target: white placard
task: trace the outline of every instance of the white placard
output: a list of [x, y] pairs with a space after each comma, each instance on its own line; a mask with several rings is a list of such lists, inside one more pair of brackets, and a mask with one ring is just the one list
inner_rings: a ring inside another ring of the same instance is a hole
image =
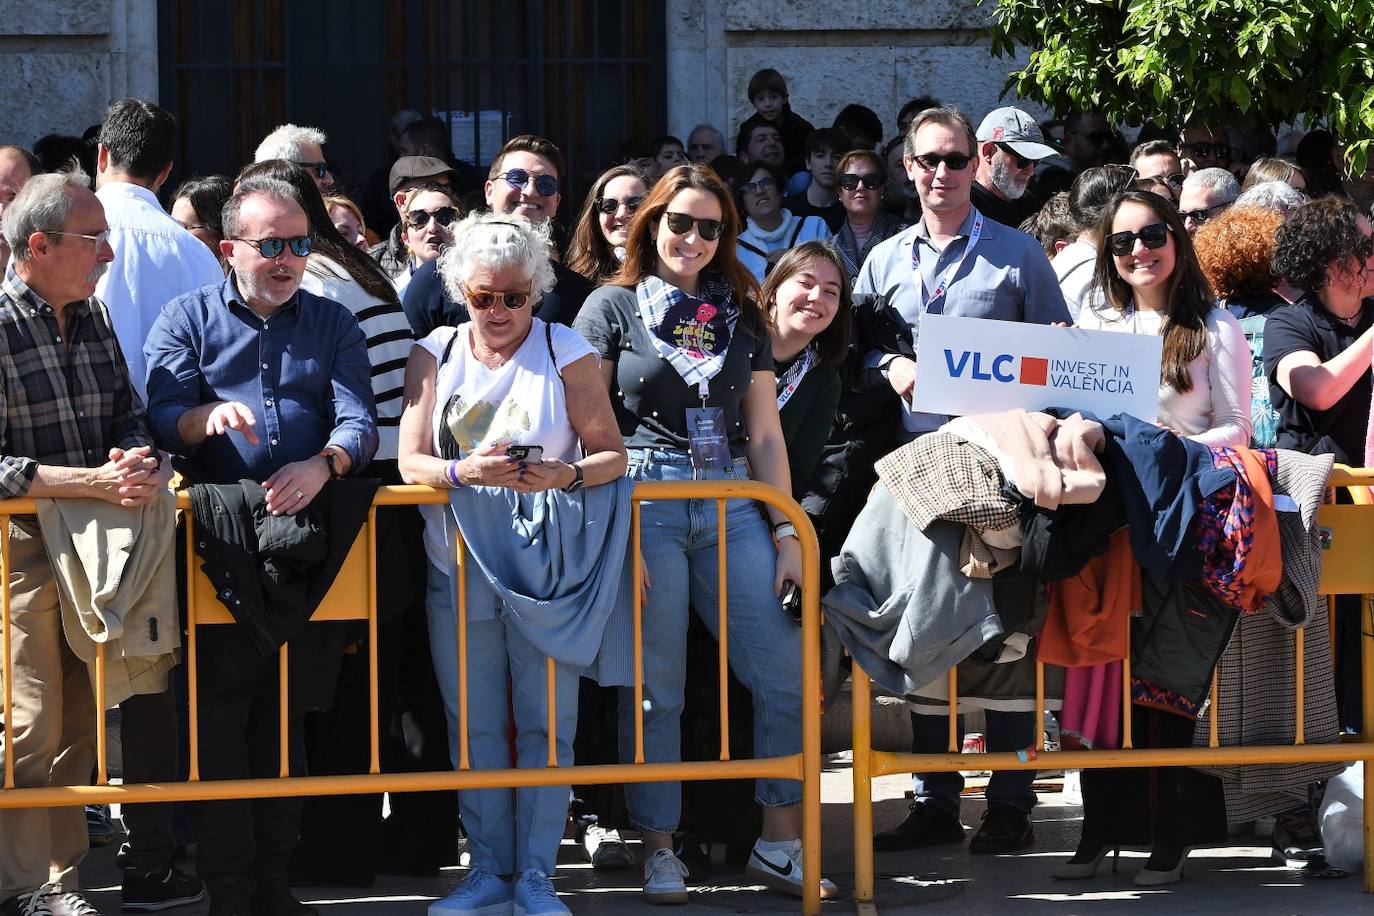
[[[499, 110], [484, 110], [479, 112], [434, 110], [434, 116], [449, 123], [450, 127], [452, 148], [456, 158], [474, 165], [489, 165], [506, 141], [509, 115]], [[481, 133], [481, 150], [477, 148], [476, 128], [480, 122]]]
[[1159, 336], [1065, 328], [987, 319], [925, 314], [921, 319], [917, 350], [917, 368], [912, 410], [941, 414], [958, 415], [990, 413], [1016, 408], [1031, 410], [1058, 407], [1091, 411], [1103, 418], [1122, 412], [1153, 423], [1157, 416], [1162, 340]]

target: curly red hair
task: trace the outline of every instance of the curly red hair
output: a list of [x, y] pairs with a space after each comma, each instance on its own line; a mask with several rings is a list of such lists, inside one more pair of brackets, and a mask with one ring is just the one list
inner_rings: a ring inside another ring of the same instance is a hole
[[1269, 210], [1256, 207], [1240, 206], [1231, 208], [1216, 218], [1208, 221], [1198, 229], [1193, 240], [1202, 269], [1219, 297], [1223, 299], [1272, 291], [1279, 280], [1271, 271], [1271, 261], [1276, 245], [1277, 232], [1283, 221], [1282, 215]]

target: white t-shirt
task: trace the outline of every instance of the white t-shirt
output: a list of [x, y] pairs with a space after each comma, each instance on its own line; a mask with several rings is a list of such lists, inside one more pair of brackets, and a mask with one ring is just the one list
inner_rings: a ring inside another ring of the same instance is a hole
[[[434, 454], [440, 454], [440, 426], [451, 398], [458, 396], [456, 429], [452, 430], [462, 456], [491, 444], [542, 445], [545, 457], [573, 461], [579, 456], [577, 435], [569, 419], [561, 370], [596, 350], [573, 329], [534, 318], [527, 338], [510, 360], [495, 370], [485, 367], [471, 351], [471, 323], [437, 328], [417, 344], [431, 354], [439, 364], [435, 384], [435, 407], [432, 424]], [[426, 522], [425, 545], [428, 558], [438, 569], [447, 570], [450, 552], [445, 533], [446, 505], [420, 506]], [[457, 334], [446, 361], [444, 351]], [[546, 329], [551, 328], [552, 355]]]
[[[1208, 313], [1205, 324], [1209, 345], [1188, 365], [1192, 386], [1186, 393], [1160, 382], [1158, 422], [1176, 432], [1210, 447], [1248, 448], [1251, 431], [1251, 353], [1240, 323], [1227, 310], [1215, 307]], [[1076, 326], [1084, 329], [1160, 335], [1164, 318], [1161, 312], [1131, 310], [1126, 316], [1103, 305], [1096, 307], [1085, 307], [1079, 315]]]

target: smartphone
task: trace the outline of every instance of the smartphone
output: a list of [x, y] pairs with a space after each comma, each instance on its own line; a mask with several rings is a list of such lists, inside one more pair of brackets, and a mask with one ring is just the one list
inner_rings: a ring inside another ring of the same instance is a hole
[[780, 598], [783, 609], [795, 620], [800, 621], [801, 617], [801, 591], [797, 584], [790, 580], [785, 580], [783, 587], [783, 591]]
[[504, 453], [510, 458], [531, 463], [536, 463], [543, 460], [543, 447], [538, 445], [509, 445]]

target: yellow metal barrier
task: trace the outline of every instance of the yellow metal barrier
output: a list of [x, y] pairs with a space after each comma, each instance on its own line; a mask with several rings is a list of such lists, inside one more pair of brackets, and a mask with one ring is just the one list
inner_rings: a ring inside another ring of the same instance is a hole
[[[1330, 533], [1322, 560], [1321, 594], [1360, 594], [1364, 599], [1361, 611], [1363, 714], [1362, 733], [1356, 740], [1314, 746], [1303, 742], [1302, 629], [1296, 631], [1298, 693], [1295, 742], [1291, 745], [1218, 747], [1216, 727], [1216, 685], [1213, 681], [1210, 747], [1134, 749], [1130, 741], [1131, 705], [1129, 659], [1123, 665], [1123, 748], [1118, 750], [1082, 750], [1039, 753], [1036, 757], [1010, 752], [979, 754], [978, 767], [993, 770], [1271, 764], [1364, 761], [1364, 891], [1374, 893], [1374, 604], [1374, 502], [1366, 487], [1374, 484], [1374, 469], [1352, 469], [1337, 465], [1328, 483], [1333, 488], [1350, 488], [1354, 505], [1322, 505], [1318, 515], [1319, 524]], [[969, 765], [956, 743], [957, 682], [954, 670], [949, 673], [949, 754], [917, 754], [878, 751], [871, 746], [871, 686], [868, 676], [855, 664], [852, 674], [855, 903], [860, 911], [873, 912], [874, 887], [872, 779], [884, 775], [957, 771]], [[1043, 663], [1037, 663], [1036, 716], [1044, 716]]]
[[[802, 822], [804, 888], [803, 913], [820, 914], [820, 858], [821, 690], [819, 680], [819, 552], [815, 531], [803, 509], [787, 493], [754, 481], [638, 482], [633, 493], [634, 585], [634, 643], [636, 707], [635, 762], [629, 764], [561, 767], [556, 760], [552, 677], [549, 696], [550, 742], [547, 768], [472, 770], [469, 766], [466, 727], [460, 731], [460, 762], [457, 770], [425, 773], [381, 773], [379, 762], [376, 635], [375, 506], [446, 504], [448, 492], [419, 486], [380, 487], [366, 526], [313, 620], [366, 620], [368, 625], [370, 766], [366, 775], [289, 776], [287, 693], [288, 651], [281, 648], [280, 772], [279, 777], [202, 781], [199, 772], [197, 627], [234, 622], [195, 561], [193, 525], [187, 524], [187, 563], [196, 573], [188, 577], [186, 658], [188, 667], [190, 772], [188, 782], [109, 786], [104, 725], [103, 646], [97, 643], [97, 778], [92, 786], [15, 787], [12, 754], [5, 752], [0, 809], [114, 803], [141, 803], [394, 792], [751, 778], [794, 779], [803, 783]], [[726, 639], [720, 640], [720, 760], [654, 764], [644, 763], [639, 501], [712, 498], [717, 504], [719, 524], [719, 634], [727, 634], [725, 507], [727, 499], [749, 499], [775, 506], [796, 526], [803, 558], [802, 607], [802, 746], [800, 754], [765, 759], [732, 759], [728, 738], [728, 660]], [[464, 581], [468, 572], [464, 547], [458, 544], [458, 638], [460, 719], [467, 704]], [[0, 500], [0, 576], [9, 581], [9, 516], [34, 514], [33, 499]], [[0, 648], [6, 661], [12, 658], [10, 590], [0, 588]], [[12, 685], [6, 676], [3, 689], [4, 749], [13, 747]], [[179, 507], [189, 508], [188, 495], [180, 493]]]

